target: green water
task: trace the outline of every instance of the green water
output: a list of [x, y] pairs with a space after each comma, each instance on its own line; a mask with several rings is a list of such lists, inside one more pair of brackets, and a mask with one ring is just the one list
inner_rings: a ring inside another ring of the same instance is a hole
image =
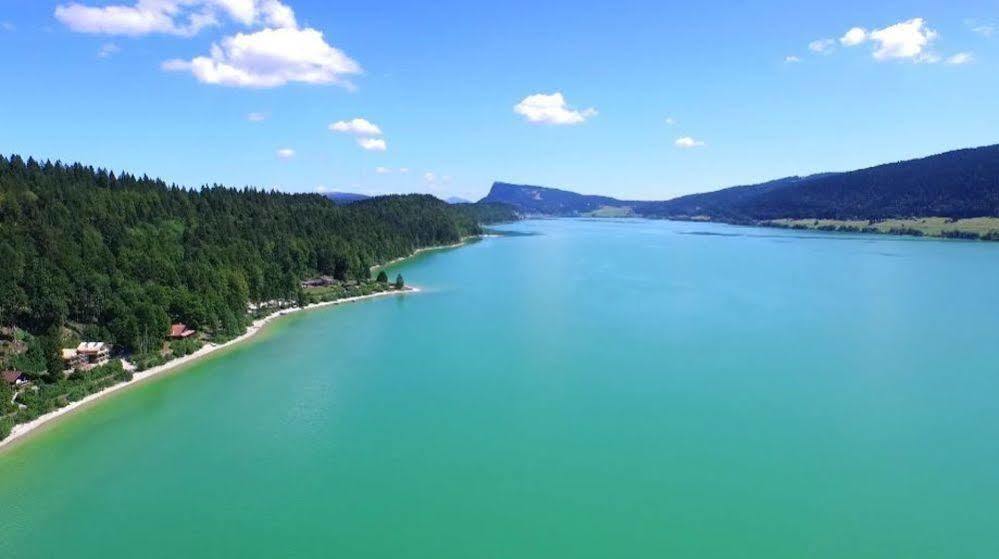
[[276, 324], [262, 339], [89, 408], [0, 456], [0, 558], [100, 557], [591, 558], [632, 557], [890, 558], [999, 557], [999, 244], [825, 234], [666, 222], [527, 221], [506, 228], [538, 235], [488, 239], [466, 248], [428, 254], [398, 268], [425, 293], [296, 315]]

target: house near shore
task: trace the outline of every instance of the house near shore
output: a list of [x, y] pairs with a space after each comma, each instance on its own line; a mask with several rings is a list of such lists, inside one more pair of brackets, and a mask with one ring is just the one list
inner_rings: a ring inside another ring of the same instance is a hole
[[336, 284], [336, 278], [329, 276], [322, 276], [320, 277], [301, 281], [300, 285], [302, 289], [311, 288], [326, 287]]
[[172, 324], [170, 329], [169, 338], [175, 340], [180, 340], [189, 338], [195, 335], [196, 331], [188, 328], [185, 324], [182, 323]]
[[110, 359], [110, 345], [103, 342], [82, 342], [74, 349], [62, 349], [62, 358], [67, 367], [71, 369], [88, 369], [107, 364]]
[[29, 378], [19, 371], [13, 370], [7, 370], [0, 373], [0, 379], [5, 383], [12, 386], [20, 386], [29, 382]]

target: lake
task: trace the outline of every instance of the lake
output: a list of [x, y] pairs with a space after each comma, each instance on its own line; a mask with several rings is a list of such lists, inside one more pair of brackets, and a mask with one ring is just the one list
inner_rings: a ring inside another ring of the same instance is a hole
[[777, 230], [708, 224], [631, 220], [535, 220], [501, 227], [524, 235], [487, 239], [459, 249], [428, 253], [395, 267], [423, 293], [295, 314], [274, 324], [260, 338], [174, 374], [119, 394], [0, 454], [0, 558], [109, 557], [585, 558], [636, 557], [896, 558], [999, 557], [999, 244]]

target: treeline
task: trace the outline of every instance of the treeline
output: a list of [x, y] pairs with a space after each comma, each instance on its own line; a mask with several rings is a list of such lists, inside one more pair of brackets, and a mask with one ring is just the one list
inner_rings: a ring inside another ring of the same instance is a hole
[[682, 217], [707, 216], [724, 221], [751, 222], [787, 218], [801, 219], [880, 220], [892, 218], [941, 217], [956, 219], [978, 217], [999, 217], [999, 145], [953, 151], [919, 159], [881, 165], [855, 171], [786, 178], [762, 184], [731, 188], [709, 193], [686, 196], [666, 202], [650, 203], [638, 209], [640, 214], [651, 217]]
[[109, 341], [130, 350], [143, 353], [161, 342], [173, 320], [206, 332], [230, 335], [244, 330], [248, 302], [294, 298], [301, 279], [326, 274], [342, 280], [368, 279], [372, 265], [412, 253], [417, 248], [458, 242], [462, 237], [481, 233], [480, 224], [513, 219], [512, 209], [504, 206], [451, 206], [428, 195], [383, 196], [340, 207], [322, 196], [213, 186], [189, 190], [144, 176], [114, 173], [77, 164], [70, 165], [0, 156], [0, 327], [17, 326], [35, 334], [55, 336], [68, 323], [86, 339]]

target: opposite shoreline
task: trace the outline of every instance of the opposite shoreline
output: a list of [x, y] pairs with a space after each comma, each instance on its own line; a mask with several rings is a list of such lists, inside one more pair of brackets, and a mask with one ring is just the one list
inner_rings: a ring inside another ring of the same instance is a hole
[[[222, 350], [233, 347], [252, 338], [262, 331], [269, 324], [282, 317], [299, 312], [351, 303], [383, 297], [419, 293], [421, 289], [414, 287], [407, 287], [400, 290], [388, 291], [311, 304], [303, 307], [291, 307], [278, 310], [262, 318], [256, 320], [239, 336], [222, 344], [207, 343], [195, 352], [141, 372], [136, 372], [131, 380], [111, 386], [68, 405], [38, 417], [31, 421], [15, 425], [8, 436], [0, 442], [0, 452], [4, 451], [44, 426], [122, 390], [138, 385], [150, 379], [192, 363]], [[425, 250], [451, 247], [433, 247]]]

